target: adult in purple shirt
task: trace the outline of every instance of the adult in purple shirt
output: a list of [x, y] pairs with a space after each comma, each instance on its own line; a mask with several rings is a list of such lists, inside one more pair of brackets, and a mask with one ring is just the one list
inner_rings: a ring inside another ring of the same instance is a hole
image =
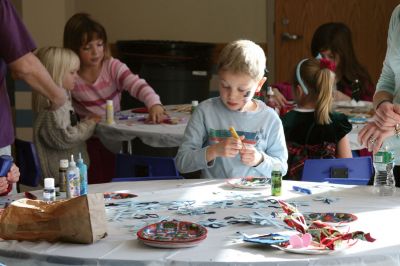
[[[9, 0], [0, 0], [0, 98], [0, 155], [5, 154], [11, 155], [11, 145], [14, 141], [14, 132], [12, 123], [11, 110], [9, 99], [6, 86], [6, 78], [7, 64], [11, 72], [13, 78], [23, 80], [35, 90], [42, 94], [50, 100], [51, 104], [50, 109], [56, 109], [64, 104], [66, 97], [65, 91], [57, 86], [51, 78], [48, 72], [32, 52], [36, 47], [30, 35], [20, 19], [15, 9]], [[11, 185], [19, 180], [19, 168], [14, 165], [6, 177], [0, 177], [0, 195], [9, 193]]]

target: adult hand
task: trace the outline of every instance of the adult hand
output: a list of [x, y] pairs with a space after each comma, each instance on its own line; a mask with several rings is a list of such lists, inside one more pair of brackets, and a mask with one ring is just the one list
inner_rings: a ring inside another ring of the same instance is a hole
[[14, 164], [13, 164], [10, 170], [7, 175], [6, 179], [8, 182], [9, 183], [15, 183], [19, 181], [20, 173], [19, 168]]
[[369, 122], [361, 129], [358, 135], [358, 140], [360, 144], [367, 148], [368, 148], [368, 150], [373, 152], [374, 154], [377, 153], [382, 145], [383, 141], [387, 138], [395, 134], [394, 129], [390, 130], [387, 130], [379, 126], [375, 123], [373, 122]]
[[374, 120], [377, 125], [387, 130], [395, 129], [394, 128], [395, 126], [400, 123], [400, 106], [396, 104], [394, 104], [390, 102], [384, 102], [380, 104], [378, 108], [375, 112]]
[[277, 104], [279, 109], [280, 109], [286, 106], [288, 103], [287, 99], [285, 98], [277, 88], [272, 88], [272, 89], [274, 93], [274, 97], [275, 101]]
[[160, 123], [163, 121], [164, 117], [166, 114], [166, 112], [164, 108], [161, 104], [156, 104], [152, 106], [151, 106], [149, 110], [149, 114], [147, 118], [147, 121], [154, 123]]
[[244, 164], [250, 166], [256, 166], [260, 164], [262, 162], [263, 158], [262, 154], [258, 151], [255, 149], [254, 145], [246, 144], [248, 145], [244, 145], [243, 149], [240, 150], [241, 160], [243, 163]]

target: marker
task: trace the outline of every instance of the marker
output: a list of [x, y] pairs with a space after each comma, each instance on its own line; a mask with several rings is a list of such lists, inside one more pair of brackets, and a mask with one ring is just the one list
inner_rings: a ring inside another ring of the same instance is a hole
[[293, 190], [301, 193], [308, 194], [312, 194], [312, 193], [310, 189], [297, 186], [293, 186]]

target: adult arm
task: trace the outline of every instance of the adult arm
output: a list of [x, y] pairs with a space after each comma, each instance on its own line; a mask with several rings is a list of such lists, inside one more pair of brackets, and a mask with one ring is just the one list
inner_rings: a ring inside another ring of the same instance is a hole
[[62, 106], [65, 102], [67, 98], [64, 90], [56, 85], [45, 68], [38, 59], [33, 53], [29, 52], [16, 60], [10, 63], [9, 67], [14, 78], [23, 80], [31, 86], [35, 90], [50, 100], [52, 104], [51, 109], [55, 110]]

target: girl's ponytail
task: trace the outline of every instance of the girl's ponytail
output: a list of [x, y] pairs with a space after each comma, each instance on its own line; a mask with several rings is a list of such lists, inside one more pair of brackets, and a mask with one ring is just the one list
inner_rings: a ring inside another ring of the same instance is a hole
[[322, 125], [331, 123], [330, 114], [332, 110], [333, 98], [333, 89], [335, 85], [334, 73], [327, 68], [323, 68], [316, 72], [315, 76], [316, 80], [316, 89], [315, 87], [317, 98], [316, 102], [315, 115], [317, 124], [322, 124]]
[[335, 64], [327, 59], [319, 59], [311, 58], [313, 59], [302, 60], [297, 67], [296, 78], [309, 100], [315, 102], [315, 113], [316, 123], [324, 125], [331, 123], [330, 114], [332, 110], [333, 98], [333, 91], [335, 84]]

